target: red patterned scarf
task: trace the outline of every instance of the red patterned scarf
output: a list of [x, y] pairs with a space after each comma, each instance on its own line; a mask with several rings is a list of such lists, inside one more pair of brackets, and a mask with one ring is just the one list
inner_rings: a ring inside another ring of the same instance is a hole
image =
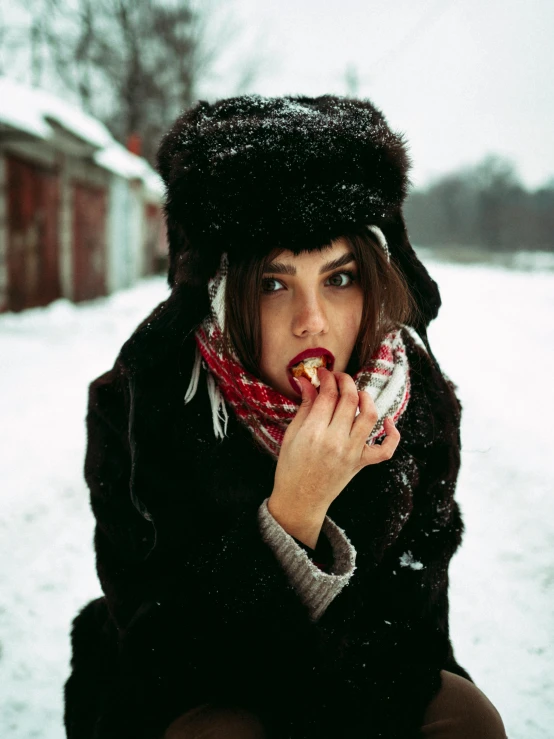
[[[245, 424], [261, 446], [277, 460], [286, 428], [297, 412], [299, 404], [278, 392], [245, 369], [231, 347], [229, 360], [223, 353], [223, 332], [227, 258], [224, 253], [221, 262], [220, 269], [208, 285], [212, 311], [194, 333], [197, 345], [196, 359], [189, 387], [185, 396], [185, 404], [195, 395], [198, 385], [201, 364], [207, 371], [207, 383], [216, 438], [222, 438], [226, 435], [228, 415], [225, 403], [232, 408], [241, 422]], [[384, 435], [383, 420], [390, 415], [396, 421], [406, 409], [410, 394], [409, 368], [400, 328], [396, 330], [387, 334], [367, 365], [354, 374], [353, 378], [358, 389], [369, 392], [375, 401], [378, 412], [378, 420], [366, 442], [371, 444]]]

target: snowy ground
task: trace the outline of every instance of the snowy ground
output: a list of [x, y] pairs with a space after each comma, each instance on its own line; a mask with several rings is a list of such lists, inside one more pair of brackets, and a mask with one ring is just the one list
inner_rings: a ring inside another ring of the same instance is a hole
[[[510, 270], [497, 267], [429, 263], [428, 267], [442, 289], [443, 308], [429, 335], [442, 368], [457, 383], [463, 406], [463, 464], [457, 494], [466, 526], [465, 541], [451, 564], [451, 630], [456, 656], [503, 715], [509, 739], [547, 739], [553, 736], [554, 716], [554, 489], [552, 467], [554, 400], [551, 383], [554, 366], [554, 273]], [[55, 739], [62, 736], [62, 689], [68, 673], [70, 621], [82, 604], [99, 594], [91, 543], [93, 523], [82, 473], [85, 442], [84, 423], [87, 383], [112, 365], [119, 347], [149, 310], [168, 295], [164, 280], [155, 277], [130, 290], [77, 307], [63, 301], [24, 314], [0, 316], [0, 411], [3, 421], [0, 432], [2, 500], [0, 512], [0, 641], [0, 737]]]

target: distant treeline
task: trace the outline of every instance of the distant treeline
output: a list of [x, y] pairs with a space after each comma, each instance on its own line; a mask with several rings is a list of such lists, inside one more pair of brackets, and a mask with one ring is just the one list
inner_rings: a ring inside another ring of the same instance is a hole
[[470, 245], [497, 251], [536, 249], [554, 250], [554, 178], [546, 185], [534, 191], [527, 190], [522, 184], [513, 164], [505, 159], [491, 155], [474, 167], [461, 170], [442, 177], [426, 188], [413, 191], [408, 197], [405, 212], [411, 242], [423, 246], [445, 246]]

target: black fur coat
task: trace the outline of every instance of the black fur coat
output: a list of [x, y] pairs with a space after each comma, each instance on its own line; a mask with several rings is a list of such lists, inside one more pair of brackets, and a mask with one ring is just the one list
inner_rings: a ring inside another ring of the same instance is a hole
[[357, 568], [348, 586], [335, 598], [319, 621], [313, 624], [269, 546], [260, 538], [256, 509], [272, 492], [275, 461], [256, 446], [250, 433], [231, 415], [226, 439], [218, 442], [214, 435], [206, 385], [201, 383], [193, 400], [185, 407], [183, 399], [192, 372], [195, 344], [180, 322], [182, 295], [177, 287], [125, 344], [113, 368], [91, 383], [87, 421], [88, 437], [85, 471], [96, 523], [97, 569], [105, 596], [88, 604], [74, 620], [72, 671], [65, 688], [68, 739], [158, 739], [175, 716], [202, 702], [245, 706], [259, 715], [276, 739], [339, 736], [397, 739], [416, 737], [426, 707], [439, 688], [441, 668], [471, 679], [454, 658], [448, 627], [448, 563], [461, 542], [463, 526], [454, 493], [460, 462], [460, 406], [452, 386], [429, 356], [405, 333], [413, 393], [398, 426], [402, 439], [392, 459], [360, 470], [327, 511], [357, 549]]

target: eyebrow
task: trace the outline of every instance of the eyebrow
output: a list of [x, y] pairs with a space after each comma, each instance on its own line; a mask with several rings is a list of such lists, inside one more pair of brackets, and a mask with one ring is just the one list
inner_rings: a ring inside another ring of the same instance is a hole
[[[350, 252], [346, 252], [339, 257], [331, 261], [324, 264], [319, 270], [319, 274], [323, 274], [356, 261], [354, 253]], [[297, 274], [296, 266], [279, 262], [273, 262], [264, 266], [264, 272], [270, 272], [274, 274], [284, 274], [292, 276]]]

